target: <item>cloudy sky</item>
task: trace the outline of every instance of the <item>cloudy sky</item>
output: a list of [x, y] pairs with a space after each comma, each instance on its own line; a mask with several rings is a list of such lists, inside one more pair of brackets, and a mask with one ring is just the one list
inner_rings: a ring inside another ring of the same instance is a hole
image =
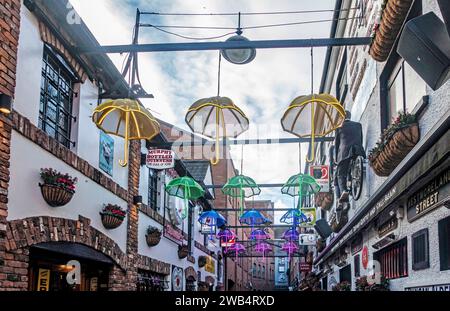
[[[222, 60], [221, 95], [231, 98], [250, 118], [250, 129], [239, 138], [268, 138], [291, 137], [288, 133], [283, 132], [280, 123], [281, 115], [294, 97], [310, 92], [310, 49], [268, 49], [258, 50], [256, 57], [249, 65], [235, 65]], [[70, 0], [74, 7], [102, 45], [130, 44], [137, 9], [148, 12], [193, 13], [210, 13], [261, 12], [315, 10], [333, 10], [335, 0], [320, 0], [316, 1], [298, 0], [166, 0], [147, 1], [143, 0]], [[194, 51], [190, 52], [143, 53], [138, 56], [142, 84], [147, 91], [156, 97], [142, 102], [159, 118], [186, 129], [184, 115], [189, 106], [199, 98], [215, 96], [217, 92], [218, 51]], [[243, 174], [253, 177], [259, 183], [282, 183], [299, 171], [299, 147], [295, 144], [244, 146]], [[316, 23], [291, 26], [244, 30], [243, 35], [252, 40], [322, 38], [329, 36], [331, 22]], [[237, 16], [169, 16], [143, 15], [141, 22], [159, 25], [213, 26], [237, 27]], [[243, 27], [250, 26], [331, 19], [332, 12], [280, 15], [257, 15], [243, 16], [241, 22]], [[184, 42], [192, 41], [169, 35], [152, 28], [141, 28], [139, 43]], [[280, 189], [263, 188], [260, 199], [272, 199], [278, 207], [293, 207], [292, 198], [281, 196]], [[212, 37], [227, 33], [233, 30], [166, 29], [180, 34], [192, 37]], [[326, 48], [314, 48], [314, 90], [318, 91]], [[240, 167], [241, 147], [233, 147], [233, 158], [236, 168]], [[126, 55], [115, 54], [110, 57], [120, 70]], [[302, 156], [304, 160], [307, 144], [302, 144]]]

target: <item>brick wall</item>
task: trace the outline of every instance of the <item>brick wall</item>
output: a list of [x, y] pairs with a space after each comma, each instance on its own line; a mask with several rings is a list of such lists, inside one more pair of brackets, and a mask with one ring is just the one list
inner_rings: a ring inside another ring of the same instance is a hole
[[[10, 96], [14, 96], [16, 68], [17, 53], [20, 23], [20, 0], [2, 0], [0, 3], [0, 94], [5, 94]], [[0, 283], [5, 282], [11, 282], [12, 277], [8, 276], [9, 270], [4, 265], [6, 260], [12, 260], [17, 259], [13, 256], [6, 257], [6, 235], [7, 223], [6, 221], [7, 213], [9, 173], [10, 145], [12, 127], [11, 122], [5, 115], [0, 114]], [[24, 254], [16, 254], [20, 257]], [[23, 280], [15, 280], [19, 282], [23, 282]], [[16, 267], [18, 270], [23, 268]]]

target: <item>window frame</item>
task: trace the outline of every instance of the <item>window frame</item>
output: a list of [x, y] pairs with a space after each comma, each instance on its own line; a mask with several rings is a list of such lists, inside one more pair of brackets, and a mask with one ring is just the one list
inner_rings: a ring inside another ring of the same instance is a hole
[[[424, 228], [416, 232], [411, 236], [412, 258], [412, 269], [416, 271], [426, 269], [430, 267], [429, 248], [429, 235], [428, 228]], [[415, 240], [417, 238], [422, 236], [424, 236], [425, 240], [424, 250], [425, 254], [425, 260], [417, 262], [416, 261], [415, 255], [417, 246]]]
[[440, 270], [441, 271], [450, 270], [450, 236], [449, 238], [450, 232], [450, 216], [448, 216], [438, 221], [438, 225], [439, 247]]
[[[158, 210], [158, 171], [153, 169], [149, 168], [148, 175], [148, 198], [147, 202], [149, 207], [154, 210]], [[167, 205], [169, 206], [170, 205], [169, 200], [167, 200]]]
[[[68, 148], [75, 147], [76, 142], [71, 140], [73, 122], [76, 122], [76, 118], [73, 114], [74, 104], [74, 99], [78, 94], [76, 90], [77, 85], [80, 81], [76, 75], [61, 55], [45, 43], [43, 51], [41, 73], [41, 82], [39, 102], [38, 127], [61, 144]], [[46, 112], [49, 108], [49, 104], [55, 105], [55, 120], [51, 120]], [[48, 92], [48, 87], [50, 83], [57, 90], [57, 98], [55, 101]], [[48, 70], [50, 66], [57, 76], [57, 84], [50, 76]], [[66, 126], [62, 128], [60, 114], [64, 114], [67, 119]], [[68, 110], [62, 103], [62, 96], [68, 93], [64, 98], [68, 100]], [[47, 132], [47, 126], [52, 127], [54, 131], [54, 135]], [[61, 83], [64, 83], [68, 88], [67, 92], [61, 89]], [[54, 124], [53, 128], [50, 123]]]
[[[409, 276], [408, 261], [408, 240], [406, 237], [389, 245], [385, 247], [374, 253], [374, 259], [380, 263], [380, 269], [383, 275], [388, 279], [397, 279], [407, 277]], [[391, 261], [393, 253], [388, 252], [394, 249], [398, 249], [398, 255], [399, 257], [398, 262], [398, 266], [393, 264], [393, 262]], [[396, 276], [392, 276], [390, 275], [394, 269], [397, 269], [400, 274]], [[386, 262], [382, 262], [383, 258]]]

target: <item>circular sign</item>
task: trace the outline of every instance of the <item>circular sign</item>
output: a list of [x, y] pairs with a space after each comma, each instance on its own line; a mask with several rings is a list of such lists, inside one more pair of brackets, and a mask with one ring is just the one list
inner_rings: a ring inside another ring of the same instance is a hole
[[367, 246], [364, 246], [362, 250], [362, 259], [361, 257], [363, 268], [366, 269], [367, 269], [369, 259], [368, 248]]

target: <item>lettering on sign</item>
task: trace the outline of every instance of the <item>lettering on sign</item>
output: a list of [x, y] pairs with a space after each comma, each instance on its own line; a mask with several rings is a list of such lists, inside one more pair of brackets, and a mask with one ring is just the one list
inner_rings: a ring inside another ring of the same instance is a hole
[[434, 178], [422, 188], [407, 199], [407, 213], [408, 221], [413, 221], [434, 209], [439, 206], [440, 196], [446, 197], [449, 193], [449, 190], [447, 186], [450, 180], [450, 169], [445, 170], [445, 171]]
[[441, 284], [437, 285], [429, 285], [423, 286], [411, 287], [405, 288], [405, 291], [450, 291], [450, 284]]
[[310, 174], [316, 181], [321, 187], [320, 192], [329, 192], [330, 189], [329, 184], [329, 166], [327, 165], [315, 165], [311, 166], [310, 167]]
[[393, 230], [397, 228], [398, 226], [398, 219], [395, 217], [393, 217], [379, 226], [378, 229], [378, 233], [380, 237]]
[[146, 165], [148, 168], [155, 169], [161, 169], [159, 170], [165, 169], [174, 168], [175, 154], [172, 150], [160, 149], [149, 149], [146, 158]]
[[38, 291], [49, 291], [50, 272], [50, 270], [48, 269], [44, 269], [40, 268], [38, 272]]

